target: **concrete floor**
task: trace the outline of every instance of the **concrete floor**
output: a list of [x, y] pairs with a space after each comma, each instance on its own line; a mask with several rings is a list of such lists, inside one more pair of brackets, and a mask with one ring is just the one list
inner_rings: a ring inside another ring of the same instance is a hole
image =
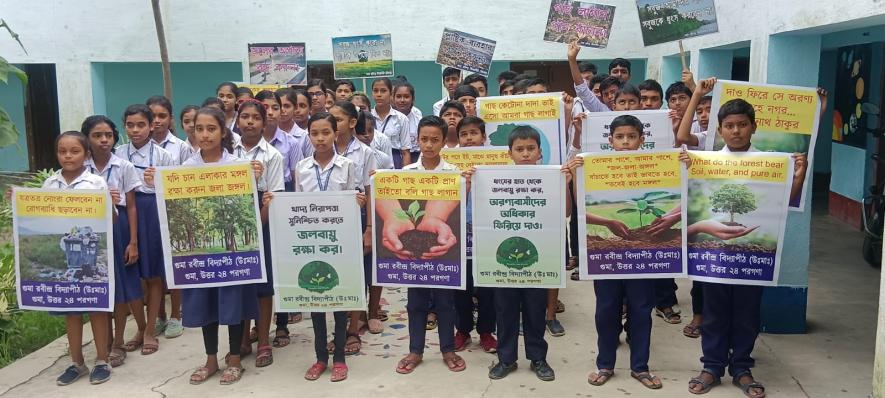
[[[397, 375], [394, 370], [397, 361], [408, 349], [403, 293], [395, 289], [384, 292], [392, 316], [383, 335], [364, 335], [364, 354], [348, 359], [350, 378], [342, 383], [329, 383], [327, 372], [321, 380], [307, 383], [301, 376], [314, 361], [310, 321], [291, 326], [293, 345], [274, 350], [275, 364], [256, 370], [253, 356], [243, 360], [247, 370], [242, 381], [232, 386], [219, 386], [218, 375], [202, 386], [188, 385], [188, 376], [204, 359], [200, 331], [189, 330], [180, 338], [161, 341], [160, 351], [152, 356], [130, 355], [125, 366], [115, 369], [111, 382], [93, 387], [85, 379], [67, 387], [55, 387], [54, 379], [68, 364], [64, 337], [0, 371], [0, 397], [109, 396], [141, 397], [226, 396], [284, 396], [310, 391], [310, 397], [367, 397], [416, 396], [511, 397], [515, 396], [558, 397], [688, 397], [687, 381], [699, 371], [700, 342], [681, 336], [682, 325], [669, 325], [655, 317], [650, 366], [664, 380], [663, 390], [649, 391], [629, 377], [627, 347], [620, 346], [616, 376], [603, 387], [593, 387], [586, 382], [587, 373], [594, 368], [596, 335], [593, 323], [594, 296], [590, 282], [570, 282], [561, 296], [568, 310], [559, 317], [569, 332], [563, 337], [547, 337], [550, 344], [548, 359], [558, 376], [555, 382], [538, 381], [523, 360], [518, 371], [503, 380], [491, 381], [485, 375], [495, 357], [473, 347], [463, 354], [469, 369], [459, 374], [447, 372], [436, 349], [436, 333], [430, 333], [425, 362], [411, 375]], [[771, 397], [864, 397], [870, 394], [880, 272], [865, 265], [859, 253], [863, 235], [828, 217], [817, 214], [813, 219], [808, 312], [809, 333], [804, 335], [762, 335], [757, 342], [755, 376], [766, 385]], [[724, 380], [725, 385], [715, 388], [707, 397], [742, 397], [740, 391]], [[690, 312], [689, 281], [681, 280], [678, 295], [685, 311]], [[87, 358], [94, 356], [94, 349], [87, 347]], [[135, 325], [130, 321], [129, 334]]]

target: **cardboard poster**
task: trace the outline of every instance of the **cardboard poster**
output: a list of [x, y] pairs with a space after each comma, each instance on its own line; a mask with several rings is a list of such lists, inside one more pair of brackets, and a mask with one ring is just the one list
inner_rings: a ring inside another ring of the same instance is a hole
[[456, 30], [445, 28], [442, 37], [436, 61], [437, 64], [453, 67], [461, 70], [480, 74], [484, 76], [488, 75], [496, 45], [496, 41]]
[[351, 79], [364, 78], [387, 77], [394, 75], [394, 64], [392, 52], [391, 34], [376, 34], [370, 35], [332, 38], [333, 67], [335, 79]]
[[614, 6], [577, 1], [552, 0], [543, 41], [563, 43], [570, 43], [575, 40], [580, 45], [586, 47], [603, 48], [607, 47], [613, 21], [615, 10]]
[[528, 94], [508, 96], [484, 97], [477, 98], [477, 115], [486, 122], [487, 144], [494, 146], [508, 146], [508, 139], [511, 133], [517, 128], [534, 130], [541, 135], [542, 164], [562, 164], [567, 154], [565, 139], [565, 128], [563, 119], [564, 111], [561, 92], [553, 93]]
[[303, 85], [307, 83], [307, 68], [305, 43], [249, 43], [248, 49], [250, 84], [270, 84]]
[[641, 30], [645, 47], [646, 46], [719, 32], [714, 0], [637, 0], [637, 5]]

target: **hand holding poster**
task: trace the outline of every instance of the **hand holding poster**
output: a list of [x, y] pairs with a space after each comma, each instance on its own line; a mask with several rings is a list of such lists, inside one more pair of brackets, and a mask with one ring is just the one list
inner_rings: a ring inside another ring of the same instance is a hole
[[379, 171], [372, 178], [372, 197], [374, 213], [373, 282], [377, 286], [464, 289], [466, 277], [464, 271], [466, 246], [464, 241], [465, 219], [465, 184], [458, 171]]
[[503, 165], [514, 164], [509, 154], [509, 148], [505, 146], [496, 146], [494, 147], [473, 147], [443, 148], [440, 154], [442, 159], [463, 171], [468, 170], [472, 167], [480, 165]]
[[511, 133], [517, 128], [525, 128], [532, 129], [539, 133], [541, 138], [542, 164], [561, 164], [565, 157], [564, 123], [563, 118], [564, 112], [561, 92], [477, 98], [477, 115], [485, 121], [488, 134], [488, 144], [495, 146], [508, 146], [508, 140]]
[[688, 192], [689, 201], [687, 214], [688, 274], [691, 279], [716, 283], [777, 286], [787, 210], [787, 204], [792, 178], [792, 163], [789, 153], [732, 153], [691, 151], [692, 164], [689, 169]]
[[473, 269], [475, 285], [487, 287], [565, 288], [565, 259], [564, 248], [566, 244], [565, 211], [565, 199], [564, 194], [567, 190], [564, 176], [558, 166], [478, 166], [472, 182], [474, 243]]
[[673, 128], [667, 110], [638, 110], [636, 111], [601, 112], [585, 112], [586, 117], [584, 118], [581, 137], [582, 149], [587, 152], [604, 152], [613, 151], [611, 138], [612, 132], [610, 127], [612, 122], [616, 117], [624, 115], [632, 115], [639, 119], [643, 125], [641, 150], [664, 149], [673, 148], [674, 140]]
[[713, 0], [637, 0], [637, 5], [644, 45], [646, 46], [718, 32], [718, 26], [715, 8]]
[[[739, 98], [748, 102], [754, 107], [756, 124], [752, 139], [752, 148], [765, 152], [782, 152], [796, 154], [795, 175], [802, 179], [796, 195], [790, 198], [790, 209], [803, 211], [805, 202], [802, 196], [803, 187], [808, 178], [807, 170], [811, 164], [818, 130], [821, 104], [815, 88], [760, 84], [732, 81], [719, 81], [713, 89], [709, 126], [719, 126], [718, 112], [722, 105], [731, 100]], [[711, 139], [708, 132], [707, 150], [720, 150], [726, 145], [721, 136], [714, 133], [715, 139]]]
[[584, 164], [577, 180], [579, 229], [581, 253], [587, 253], [579, 258], [581, 279], [631, 279], [680, 277], [685, 275], [685, 230], [684, 226], [685, 202], [685, 181], [678, 149], [652, 152], [625, 151], [601, 154], [582, 154]]
[[364, 273], [362, 265], [362, 237], [360, 233], [360, 212], [355, 197], [355, 190], [317, 193], [275, 193], [269, 209], [269, 216], [276, 309], [285, 312], [293, 311], [320, 312], [362, 310], [366, 309]]
[[552, 0], [544, 37], [544, 41], [564, 43], [570, 43], [576, 40], [579, 45], [587, 47], [605, 48], [608, 42], [615, 10], [614, 6], [577, 1]]
[[394, 76], [394, 64], [392, 54], [391, 34], [377, 34], [373, 35], [342, 37], [332, 38], [333, 69], [335, 79], [350, 79]]
[[304, 85], [307, 81], [307, 71], [305, 43], [250, 43], [248, 46], [250, 83], [257, 84], [275, 84]]
[[247, 161], [223, 165], [164, 167], [158, 168], [155, 180], [161, 233], [166, 267], [166, 282], [169, 288], [197, 288], [260, 283], [268, 281], [264, 268], [263, 238], [260, 232], [260, 225], [257, 194], [251, 166]]
[[111, 200], [107, 191], [93, 190], [65, 190], [14, 188], [12, 196], [13, 228], [18, 303], [21, 309], [60, 311], [112, 311], [114, 304], [114, 268]]
[[454, 67], [461, 70], [478, 73], [484, 76], [488, 75], [496, 45], [495, 41], [452, 29], [445, 28], [442, 37], [436, 62], [437, 64]]

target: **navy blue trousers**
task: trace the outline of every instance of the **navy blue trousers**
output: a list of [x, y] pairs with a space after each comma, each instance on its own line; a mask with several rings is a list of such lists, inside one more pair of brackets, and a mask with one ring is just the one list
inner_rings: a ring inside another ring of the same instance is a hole
[[678, 303], [675, 292], [678, 288], [673, 278], [665, 278], [663, 279], [655, 279], [654, 287], [655, 295], [655, 307], [659, 309], [671, 307]]
[[601, 369], [615, 369], [616, 355], [621, 329], [621, 308], [626, 298], [627, 310], [627, 332], [630, 338], [630, 367], [635, 372], [648, 372], [648, 365], [650, 346], [651, 324], [651, 312], [654, 305], [654, 280], [648, 279], [639, 279], [619, 280], [612, 279], [608, 280], [594, 280], [594, 288], [596, 296], [596, 311], [595, 320], [598, 337], [598, 344], [597, 367]]
[[454, 330], [455, 318], [454, 297], [455, 291], [450, 289], [422, 288], [408, 288], [406, 309], [408, 314], [409, 340], [410, 353], [423, 354], [425, 345], [427, 315], [432, 303], [434, 311], [437, 315], [437, 320], [440, 348], [443, 353], [454, 351]]
[[709, 370], [721, 377], [725, 374], [726, 366], [730, 375], [734, 376], [749, 371], [754, 365], [755, 361], [751, 356], [760, 328], [760, 307], [763, 288], [759, 286], [731, 285], [714, 283], [703, 283], [703, 320], [701, 328], [701, 340], [703, 356], [701, 358], [704, 368]]
[[476, 329], [479, 334], [492, 333], [495, 329], [495, 313], [494, 294], [491, 288], [487, 288], [475, 287], [473, 282], [472, 267], [472, 259], [467, 259], [466, 290], [459, 290], [455, 292], [455, 307], [457, 315], [457, 319], [456, 328], [458, 332], [465, 333], [469, 333], [474, 329], [473, 316], [473, 307], [474, 309], [473, 297], [477, 298], [477, 314]]
[[532, 361], [546, 360], [548, 345], [544, 339], [547, 298], [548, 289], [524, 288], [493, 288], [495, 305], [498, 342], [497, 355], [500, 362], [509, 364], [518, 361], [518, 344], [520, 319], [521, 315], [526, 358]]
[[704, 282], [696, 281], [692, 281], [692, 287], [690, 293], [692, 300], [692, 310], [694, 315], [702, 315], [703, 311], [703, 286]]

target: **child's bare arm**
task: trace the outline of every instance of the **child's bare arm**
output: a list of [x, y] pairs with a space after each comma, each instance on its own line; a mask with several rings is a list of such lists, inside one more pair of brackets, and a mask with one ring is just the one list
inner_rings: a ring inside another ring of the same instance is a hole
[[691, 128], [693, 120], [692, 116], [696, 111], [701, 99], [712, 91], [717, 81], [715, 77], [702, 80], [697, 88], [693, 93], [676, 133], [676, 146], [685, 145], [697, 146], [699, 143], [698, 138], [691, 134]]

